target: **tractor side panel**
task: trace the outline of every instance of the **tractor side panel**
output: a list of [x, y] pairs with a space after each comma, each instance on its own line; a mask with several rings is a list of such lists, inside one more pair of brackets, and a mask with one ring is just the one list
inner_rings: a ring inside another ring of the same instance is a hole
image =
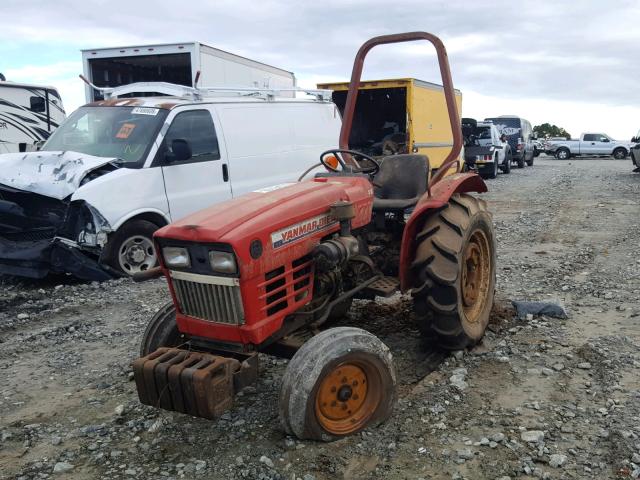
[[407, 291], [412, 285], [411, 267], [415, 254], [415, 239], [427, 216], [445, 206], [453, 194], [471, 192], [482, 193], [488, 191], [485, 183], [476, 173], [458, 173], [444, 178], [431, 187], [431, 193], [425, 193], [416, 206], [405, 227], [402, 239], [400, 257], [400, 273], [401, 291]]

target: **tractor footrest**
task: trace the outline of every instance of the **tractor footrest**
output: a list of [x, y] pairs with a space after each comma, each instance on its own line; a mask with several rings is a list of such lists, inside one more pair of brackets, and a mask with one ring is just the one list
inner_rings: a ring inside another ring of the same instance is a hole
[[163, 347], [133, 362], [134, 377], [140, 402], [147, 405], [209, 419], [214, 419], [232, 407], [236, 391], [257, 378], [257, 355], [242, 362], [236, 359], [205, 353]]
[[381, 277], [369, 285], [364, 291], [365, 293], [374, 295], [382, 297], [389, 297], [395, 293], [399, 288], [399, 280], [395, 277]]

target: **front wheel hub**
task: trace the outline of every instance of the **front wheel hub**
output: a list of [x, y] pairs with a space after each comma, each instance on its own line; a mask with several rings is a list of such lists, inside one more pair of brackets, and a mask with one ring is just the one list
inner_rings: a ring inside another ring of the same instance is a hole
[[370, 385], [367, 373], [368, 366], [363, 364], [345, 363], [336, 367], [325, 376], [320, 385], [317, 392], [315, 409], [317, 420], [324, 429], [333, 434], [344, 435], [360, 429], [369, 419], [376, 409], [381, 399], [379, 388], [375, 385]]

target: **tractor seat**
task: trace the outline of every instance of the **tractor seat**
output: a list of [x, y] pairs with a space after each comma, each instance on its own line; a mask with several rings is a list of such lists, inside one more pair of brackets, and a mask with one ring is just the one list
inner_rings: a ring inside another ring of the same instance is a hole
[[399, 211], [414, 206], [426, 191], [429, 171], [429, 161], [427, 156], [412, 154], [397, 155], [387, 156], [379, 160], [380, 168], [374, 179], [374, 196], [373, 211], [395, 210]]

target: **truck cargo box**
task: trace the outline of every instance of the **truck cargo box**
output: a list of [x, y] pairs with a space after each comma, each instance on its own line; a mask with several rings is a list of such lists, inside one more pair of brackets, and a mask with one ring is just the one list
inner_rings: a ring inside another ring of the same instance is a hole
[[[252, 60], [196, 42], [90, 49], [82, 50], [84, 76], [98, 87], [114, 87], [139, 82], [165, 82], [189, 86], [194, 86], [197, 71], [201, 72], [198, 86], [223, 86], [269, 88], [289, 88], [297, 85], [294, 73]], [[102, 94], [85, 85], [86, 102], [102, 100]]]
[[[366, 81], [361, 82], [357, 99], [353, 126], [350, 137], [351, 148], [373, 156], [407, 153], [419, 153], [429, 156], [431, 168], [435, 169], [441, 165], [452, 147], [453, 139], [445, 100], [443, 86], [412, 78]], [[318, 88], [333, 90], [333, 101], [343, 113], [349, 82], [318, 84]], [[460, 115], [462, 99], [460, 91], [456, 90], [457, 107]]]

